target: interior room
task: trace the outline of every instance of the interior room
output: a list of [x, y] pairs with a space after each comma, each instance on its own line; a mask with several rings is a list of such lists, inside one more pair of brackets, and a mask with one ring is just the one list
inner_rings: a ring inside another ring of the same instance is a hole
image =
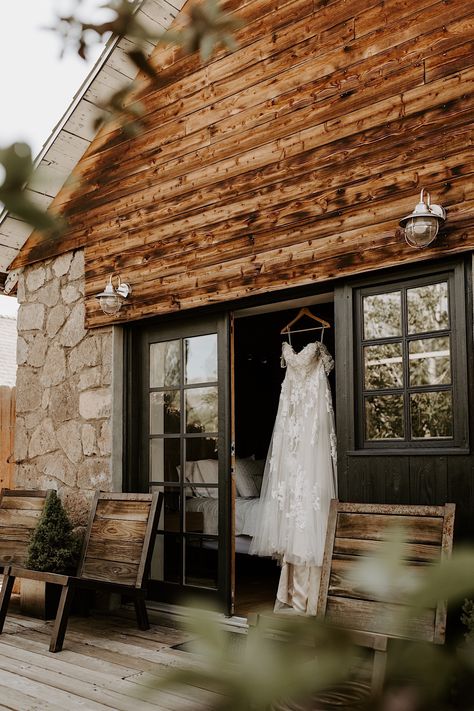
[[[281, 386], [287, 372], [281, 359], [283, 342], [290, 338], [281, 332], [299, 313], [301, 308], [307, 307], [313, 315], [329, 323], [330, 327], [323, 330], [320, 323], [305, 315], [291, 326], [290, 340], [293, 348], [297, 353], [310, 342], [321, 339], [334, 358], [334, 307], [332, 294], [325, 294], [315, 298], [275, 304], [236, 313], [234, 343], [235, 365], [234, 373], [235, 393], [236, 496], [235, 509], [235, 615], [245, 617], [251, 612], [273, 607], [280, 574], [278, 562], [268, 557], [260, 557], [248, 554], [253, 524], [257, 513], [265, 463], [271, 440], [279, 402]], [[329, 377], [334, 402], [335, 374], [334, 369]], [[248, 482], [253, 479], [254, 487]]]

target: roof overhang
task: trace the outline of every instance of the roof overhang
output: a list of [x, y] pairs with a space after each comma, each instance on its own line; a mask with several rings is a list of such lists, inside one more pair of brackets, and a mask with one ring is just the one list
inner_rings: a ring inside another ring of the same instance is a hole
[[[25, 189], [30, 199], [42, 208], [47, 209], [66, 181], [97, 133], [93, 123], [103, 111], [101, 107], [111, 95], [135, 78], [137, 74], [136, 66], [128, 59], [127, 52], [134, 41], [126, 37], [111, 37], [107, 43], [97, 62], [76, 94], [67, 110], [52, 132], [35, 161], [35, 173]], [[9, 267], [33, 231], [30, 225], [4, 211], [0, 216], [0, 286], [2, 290]], [[137, 4], [137, 12], [143, 25], [150, 29], [150, 33], [158, 34], [169, 27], [187, 0], [140, 0]], [[149, 56], [154, 49], [155, 44], [149, 43], [144, 48]]]

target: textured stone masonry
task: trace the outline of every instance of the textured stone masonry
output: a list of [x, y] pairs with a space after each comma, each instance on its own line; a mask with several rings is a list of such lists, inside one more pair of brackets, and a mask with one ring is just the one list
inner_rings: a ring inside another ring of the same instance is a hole
[[108, 327], [91, 331], [85, 329], [84, 258], [81, 249], [26, 268], [20, 276], [18, 287], [18, 330], [17, 415], [15, 441], [15, 486], [30, 488], [54, 488], [60, 493], [76, 523], [82, 523], [88, 511], [88, 501], [95, 489], [111, 490], [111, 396], [112, 329]]

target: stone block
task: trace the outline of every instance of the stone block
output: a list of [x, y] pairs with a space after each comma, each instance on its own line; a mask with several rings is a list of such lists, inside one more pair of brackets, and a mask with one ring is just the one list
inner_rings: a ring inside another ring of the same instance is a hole
[[21, 365], [25, 363], [27, 359], [28, 351], [28, 344], [26, 340], [20, 336], [18, 336], [17, 341], [17, 365]]
[[77, 477], [77, 484], [79, 488], [84, 489], [106, 491], [111, 491], [110, 463], [108, 459], [94, 457], [85, 459], [79, 467]]
[[58, 342], [53, 342], [49, 348], [46, 357], [41, 377], [41, 381], [44, 386], [50, 386], [57, 385], [65, 380], [66, 374], [66, 358], [64, 350]]
[[53, 307], [47, 316], [46, 329], [47, 333], [50, 338], [54, 337], [63, 325], [66, 319], [69, 314], [69, 309], [60, 303]]
[[43, 304], [35, 303], [27, 303], [20, 305], [18, 312], [18, 330], [21, 334], [22, 331], [41, 330], [43, 329], [45, 313], [45, 308]]
[[56, 452], [38, 457], [35, 461], [38, 475], [42, 477], [43, 481], [53, 484], [56, 489], [63, 484], [73, 488], [76, 484], [77, 472], [77, 465], [73, 465], [61, 451]]
[[80, 393], [79, 398], [79, 410], [80, 414], [84, 419], [88, 420], [103, 419], [109, 417], [111, 413], [111, 394], [110, 389], [106, 388], [99, 388], [101, 389], [89, 390]]
[[17, 413], [27, 412], [36, 410], [40, 407], [42, 390], [39, 378], [39, 374], [34, 370], [26, 366], [20, 366], [17, 370], [16, 393], [16, 409]]
[[84, 261], [84, 254], [83, 250], [80, 250], [76, 252], [75, 251], [69, 271], [69, 282], [79, 278], [84, 277], [85, 270]]
[[49, 418], [42, 420], [32, 433], [28, 448], [28, 454], [31, 459], [44, 454], [54, 451], [57, 447], [56, 437], [53, 425], [52, 420]]
[[26, 273], [26, 286], [29, 292], [34, 292], [44, 285], [46, 278], [46, 269], [42, 266], [39, 266], [28, 269]]
[[58, 303], [60, 295], [60, 288], [59, 279], [55, 278], [40, 289], [35, 293], [34, 297], [31, 297], [31, 301], [41, 303], [49, 307], [54, 307]]
[[81, 391], [93, 388], [99, 387], [102, 383], [102, 374], [100, 366], [96, 366], [92, 368], [87, 368], [81, 371], [79, 377], [78, 389]]
[[94, 426], [90, 424], [83, 424], [81, 434], [82, 444], [82, 448], [84, 456], [90, 456], [98, 454], [98, 450], [96, 438], [96, 431]]
[[71, 263], [73, 256], [73, 252], [68, 252], [61, 255], [54, 260], [52, 264], [52, 269], [54, 273], [57, 277], [61, 277], [68, 273]]
[[15, 488], [36, 489], [40, 488], [38, 481], [38, 475], [36, 465], [32, 463], [20, 462], [15, 468], [14, 478]]
[[26, 281], [25, 274], [22, 270], [18, 277], [17, 288], [17, 299], [20, 305], [26, 301]]
[[78, 283], [72, 283], [67, 285], [61, 289], [61, 297], [64, 303], [69, 304], [76, 302], [81, 296], [81, 294], [78, 287]]
[[24, 419], [18, 416], [15, 423], [14, 444], [14, 457], [16, 462], [20, 462], [27, 459], [28, 453], [28, 437]]
[[99, 451], [102, 456], [109, 455], [111, 454], [112, 436], [111, 429], [111, 425], [109, 421], [106, 421], [102, 423], [100, 430], [100, 434], [98, 440]]
[[45, 361], [46, 352], [48, 345], [48, 340], [43, 333], [38, 333], [33, 339], [30, 344], [27, 360], [28, 365], [35, 367], [42, 367]]
[[101, 342], [100, 337], [93, 335], [92, 336], [88, 336], [76, 347], [69, 352], [68, 359], [68, 368], [70, 373], [76, 373], [84, 368], [99, 365], [101, 362]]
[[76, 303], [66, 320], [66, 321], [60, 333], [59, 339], [62, 345], [69, 347], [73, 347], [80, 343], [86, 335], [87, 332], [84, 326], [85, 320], [85, 305], [83, 301]]
[[76, 463], [80, 462], [82, 459], [81, 427], [79, 423], [71, 420], [61, 425], [57, 430], [56, 434], [59, 444], [66, 455], [71, 462]]
[[79, 402], [76, 382], [69, 380], [61, 384], [51, 388], [49, 411], [55, 424], [59, 424], [65, 421], [78, 418], [79, 412]]

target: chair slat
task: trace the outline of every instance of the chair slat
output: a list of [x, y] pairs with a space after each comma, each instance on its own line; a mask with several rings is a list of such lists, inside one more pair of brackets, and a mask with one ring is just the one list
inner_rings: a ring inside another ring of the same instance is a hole
[[[382, 549], [383, 545], [383, 541], [378, 541], [366, 539], [346, 538], [336, 537], [334, 544], [334, 555], [364, 556], [378, 554]], [[440, 550], [439, 546], [426, 544], [404, 544], [401, 550], [403, 559], [422, 562], [438, 562], [440, 559]]]
[[143, 542], [143, 538], [146, 530], [146, 522], [138, 521], [128, 521], [113, 519], [98, 519], [96, 518], [92, 524], [90, 540], [127, 540], [139, 542]]
[[337, 518], [336, 537], [376, 540], [383, 540], [387, 538], [387, 533], [398, 528], [402, 529], [407, 542], [423, 544], [441, 544], [443, 532], [443, 518], [427, 516], [410, 516], [383, 514], [383, 515], [359, 513], [339, 513]]
[[140, 560], [143, 546], [141, 542], [132, 542], [91, 540], [88, 546], [87, 556], [92, 558], [115, 561], [120, 561], [126, 563], [135, 563]]
[[81, 577], [86, 579], [93, 580], [102, 581], [110, 583], [116, 582], [126, 586], [134, 586], [137, 578], [139, 564], [128, 563], [116, 561], [109, 561], [87, 557], [85, 561]]
[[147, 521], [150, 511], [150, 503], [141, 501], [125, 501], [121, 502], [108, 500], [99, 500], [96, 511], [96, 515], [98, 519], [108, 518], [109, 519], [128, 520]]

